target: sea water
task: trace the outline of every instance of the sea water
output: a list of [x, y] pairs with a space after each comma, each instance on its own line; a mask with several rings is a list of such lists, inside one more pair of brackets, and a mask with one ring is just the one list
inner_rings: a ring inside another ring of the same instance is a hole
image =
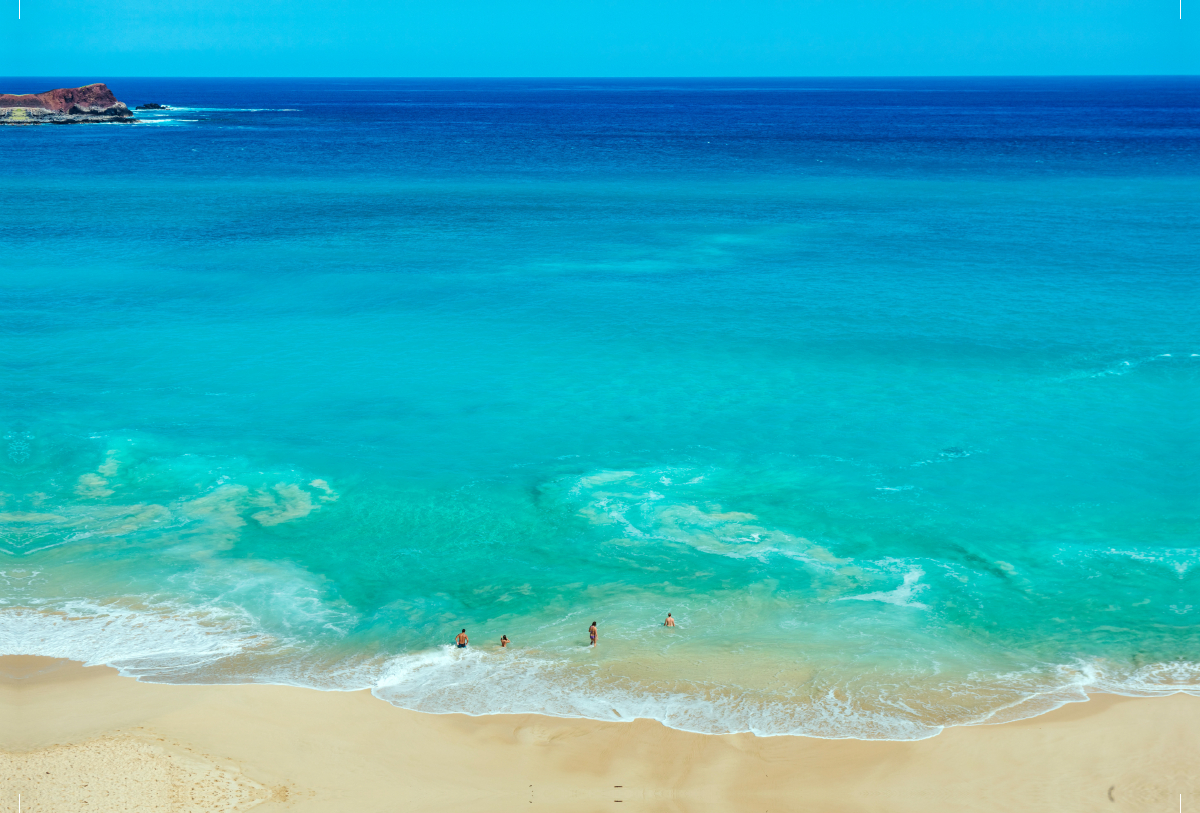
[[[130, 125], [9, 128], [1, 130], [0, 651], [104, 662], [150, 682], [280, 682], [331, 690], [367, 688], [396, 705], [432, 712], [535, 712], [616, 720], [650, 717], [692, 731], [905, 739], [931, 736], [946, 726], [1027, 717], [1098, 690], [1148, 695], [1200, 691], [1200, 182], [1200, 79], [418, 80], [106, 80], [123, 102], [170, 104]], [[38, 91], [104, 77], [4, 79], [0, 92]], [[464, 627], [472, 646], [449, 646]]]

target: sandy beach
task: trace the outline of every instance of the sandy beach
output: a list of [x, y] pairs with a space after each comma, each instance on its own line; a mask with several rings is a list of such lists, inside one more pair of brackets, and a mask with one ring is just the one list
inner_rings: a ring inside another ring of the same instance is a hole
[[279, 686], [147, 684], [119, 676], [113, 669], [48, 658], [0, 657], [0, 810], [14, 810], [20, 793], [22, 813], [193, 811], [512, 811], [538, 808], [572, 812], [610, 810], [614, 804], [650, 811], [923, 811], [1170, 811], [1200, 795], [1200, 773], [1191, 750], [1200, 740], [1200, 699], [1185, 695], [1145, 699], [1099, 696], [1037, 718], [1005, 725], [956, 728], [918, 743], [687, 734], [644, 719], [625, 724], [535, 716], [430, 715], [400, 710], [364, 692], [338, 693]]

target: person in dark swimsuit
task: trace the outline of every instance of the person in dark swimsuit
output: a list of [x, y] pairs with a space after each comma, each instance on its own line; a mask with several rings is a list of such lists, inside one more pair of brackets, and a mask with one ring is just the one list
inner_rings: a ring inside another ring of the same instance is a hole
[[593, 621], [589, 629], [590, 642], [592, 647], [596, 647], [597, 635], [597, 625], [595, 621]]
[[455, 637], [456, 646], [459, 648], [466, 648], [468, 645], [468, 638], [465, 628]]

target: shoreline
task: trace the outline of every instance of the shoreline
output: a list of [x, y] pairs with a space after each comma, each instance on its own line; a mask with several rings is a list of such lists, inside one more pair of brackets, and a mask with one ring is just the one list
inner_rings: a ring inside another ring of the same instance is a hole
[[[890, 695], [856, 694], [855, 672], [808, 660], [796, 649], [748, 661], [714, 646], [703, 652], [706, 682], [659, 642], [606, 659], [564, 657], [563, 652], [523, 644], [506, 650], [484, 644], [460, 651], [447, 644], [411, 652], [368, 655], [355, 659], [352, 652], [310, 649], [299, 659], [262, 658], [280, 652], [279, 641], [259, 650], [253, 632], [230, 637], [225, 630], [146, 607], [136, 606], [105, 615], [19, 607], [4, 618], [14, 620], [0, 655], [25, 651], [116, 668], [122, 676], [165, 685], [264, 685], [341, 692], [365, 690], [395, 707], [426, 714], [463, 714], [475, 717], [530, 714], [613, 723], [647, 718], [679, 731], [708, 735], [748, 733], [761, 737], [783, 736], [904, 742], [926, 739], [954, 727], [1003, 724], [1036, 717], [1099, 694], [1152, 698], [1197, 689], [1196, 674], [1174, 664], [1150, 663], [1124, 672], [1099, 658], [1036, 672], [940, 671], [932, 681], [915, 674], [896, 674], [865, 689], [886, 685], [899, 690]], [[205, 656], [173, 658], [181, 649]], [[798, 687], [793, 693], [774, 691], [780, 686]], [[205, 657], [222, 667], [205, 668]], [[582, 643], [574, 650], [591, 653]]]
[[364, 813], [404, 810], [492, 811], [540, 807], [564, 811], [609, 810], [614, 802], [655, 811], [746, 811], [812, 809], [833, 813], [1046, 810], [1145, 810], [1200, 791], [1200, 774], [1185, 756], [1200, 722], [1200, 698], [1182, 694], [1147, 699], [1099, 694], [1036, 717], [1009, 723], [948, 728], [936, 737], [915, 741], [834, 740], [787, 736], [690, 734], [646, 719], [621, 722], [525, 715], [428, 714], [397, 708], [365, 691], [331, 692], [289, 686], [143, 683], [105, 667], [36, 656], [0, 656], [0, 707], [11, 724], [0, 727], [0, 798], [21, 796], [26, 813], [70, 809], [129, 811], [343, 810]]

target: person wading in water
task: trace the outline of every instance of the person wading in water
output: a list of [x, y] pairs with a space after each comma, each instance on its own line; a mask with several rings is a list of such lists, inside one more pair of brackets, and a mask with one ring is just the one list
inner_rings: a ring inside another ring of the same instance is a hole
[[466, 648], [468, 645], [468, 638], [465, 628], [455, 637], [456, 646], [459, 648]]
[[595, 621], [593, 621], [589, 629], [590, 642], [592, 647], [596, 647], [597, 635], [597, 625]]
[[671, 613], [668, 613], [665, 621], [664, 622], [664, 626], [669, 627], [675, 627], [676, 625]]

